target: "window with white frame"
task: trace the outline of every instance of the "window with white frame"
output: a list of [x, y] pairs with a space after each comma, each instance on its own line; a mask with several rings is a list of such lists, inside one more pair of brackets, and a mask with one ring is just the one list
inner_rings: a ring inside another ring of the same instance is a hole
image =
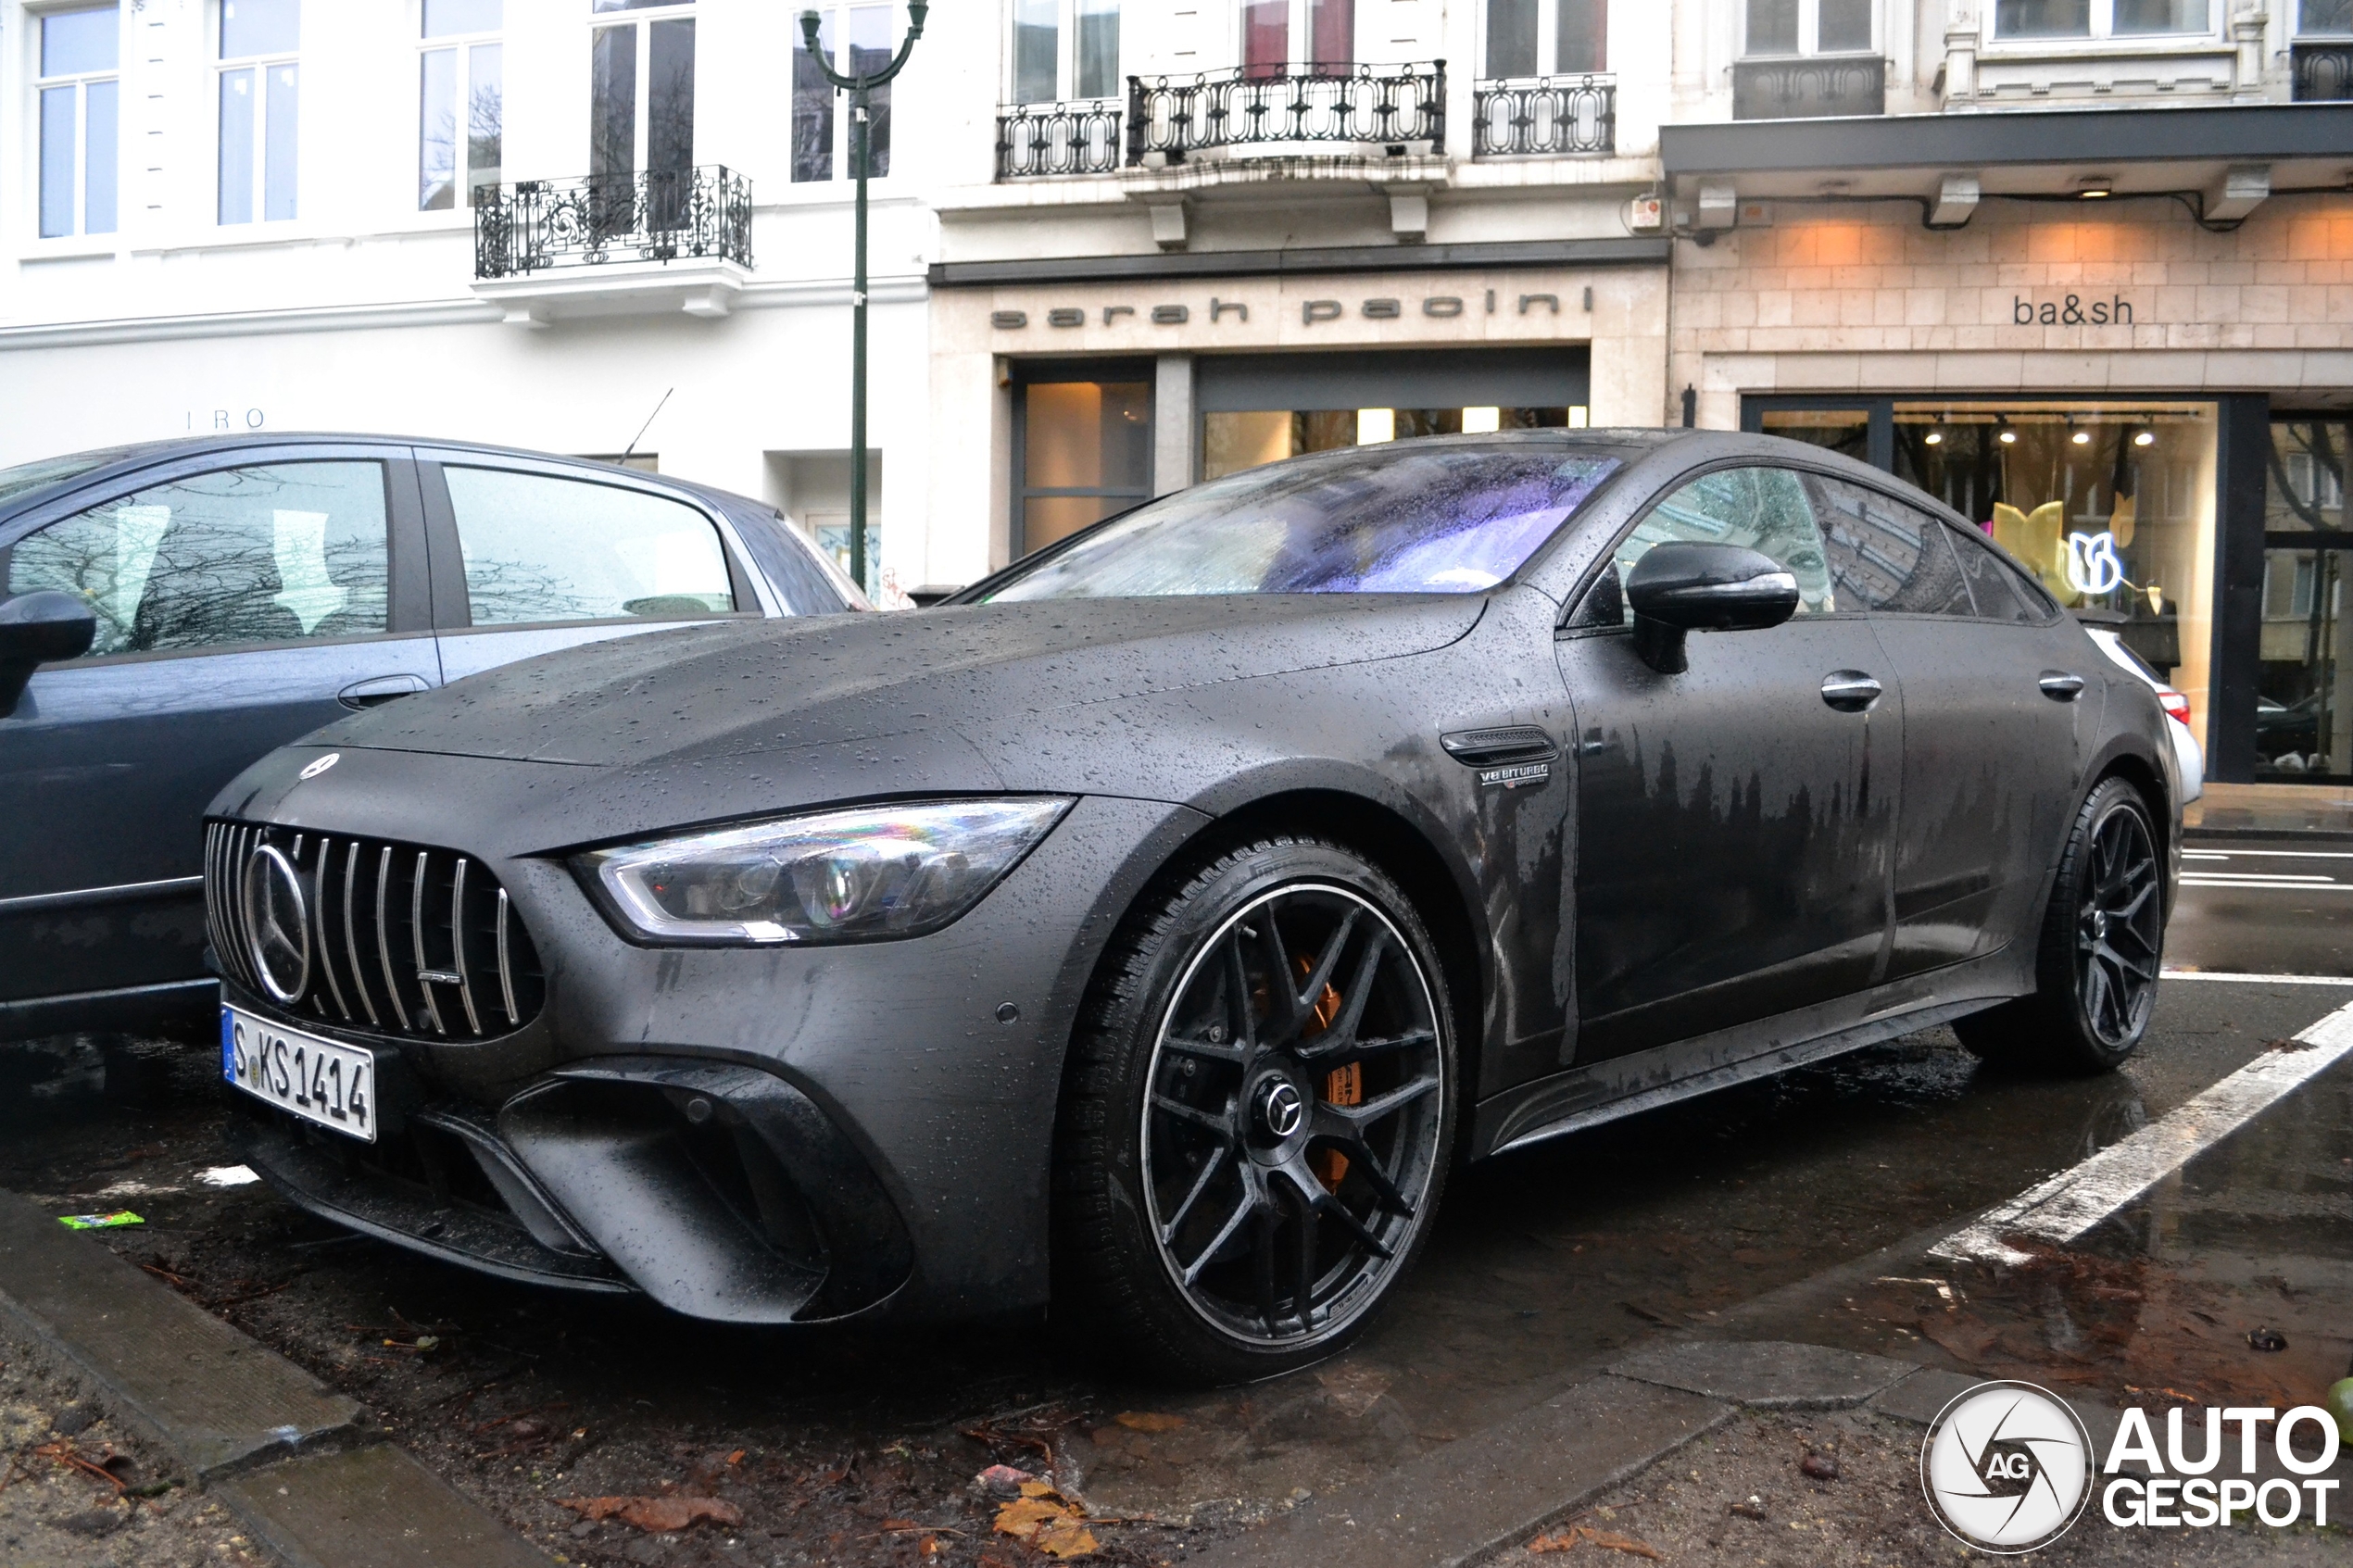
[[447, 210], [474, 205], [478, 189], [500, 183], [503, 137], [503, 58], [499, 35], [503, 21], [503, 0], [422, 0], [421, 27], [418, 196], [419, 210]]
[[[797, 28], [794, 33], [791, 179], [797, 183], [852, 179], [848, 95], [833, 90], [808, 47], [805, 33]], [[887, 67], [896, 51], [898, 40], [896, 7], [886, 4], [832, 7], [820, 11], [819, 51], [838, 74], [875, 73]], [[890, 84], [871, 90], [868, 178], [887, 178], [890, 169]]]
[[1877, 43], [1875, 0], [1746, 0], [1744, 54], [1753, 56], [1871, 53]]
[[[638, 169], [681, 175], [694, 166], [696, 26], [692, 5], [671, 0], [592, 0], [590, 172], [597, 176], [632, 175]], [[608, 21], [608, 13], [655, 13]]]
[[2087, 39], [2176, 34], [2210, 34], [2214, 31], [2213, 0], [1997, 0], [1993, 9], [1994, 37], [1998, 39]]
[[1490, 79], [1530, 78], [1553, 74], [1590, 74], [1606, 71], [1606, 0], [1487, 0], [1483, 75]]
[[1106, 99], [1118, 96], [1125, 88], [1120, 68], [1120, 0], [1013, 0], [1011, 58], [1013, 62], [1011, 102], [1020, 104]]
[[2308, 37], [2340, 37], [2353, 34], [2353, 0], [2300, 0], [2297, 20], [2297, 34]]
[[297, 211], [300, 0], [220, 0], [216, 38], [218, 111], [218, 222], [226, 225], [293, 220]]
[[1354, 29], [1356, 0], [1241, 0], [1241, 56], [1246, 76], [1266, 77], [1313, 67], [1350, 69], [1355, 61]]
[[110, 4], [39, 14], [35, 92], [38, 115], [38, 233], [43, 237], [108, 233], [118, 229], [120, 6]]

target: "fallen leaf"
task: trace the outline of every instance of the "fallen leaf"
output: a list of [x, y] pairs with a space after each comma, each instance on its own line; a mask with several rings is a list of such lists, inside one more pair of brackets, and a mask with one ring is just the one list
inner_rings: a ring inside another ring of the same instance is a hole
[[995, 1531], [1024, 1540], [1033, 1540], [1049, 1522], [1071, 1518], [1071, 1511], [1060, 1502], [1045, 1497], [1030, 1496], [1011, 1500], [1001, 1506], [994, 1523]]
[[1049, 1523], [1038, 1531], [1033, 1544], [1050, 1555], [1063, 1559], [1091, 1555], [1099, 1549], [1099, 1541], [1083, 1523], [1076, 1518], [1065, 1517]]
[[659, 1497], [607, 1497], [558, 1499], [560, 1505], [571, 1509], [596, 1522], [616, 1517], [638, 1529], [657, 1533], [683, 1531], [700, 1520], [733, 1527], [743, 1523], [740, 1512], [728, 1502], [707, 1497], [674, 1495]]
[[1180, 1428], [1188, 1424], [1186, 1418], [1173, 1413], [1147, 1411], [1123, 1411], [1113, 1416], [1115, 1424], [1131, 1430], [1147, 1433], [1162, 1433]]
[[1595, 1546], [1602, 1549], [1655, 1561], [1664, 1561], [1664, 1554], [1647, 1544], [1627, 1537], [1600, 1532], [1589, 1532], [1587, 1538]]
[[1051, 1482], [1034, 1477], [1022, 1483], [1019, 1487], [1019, 1494], [1026, 1499], [1059, 1498], [1060, 1494]]

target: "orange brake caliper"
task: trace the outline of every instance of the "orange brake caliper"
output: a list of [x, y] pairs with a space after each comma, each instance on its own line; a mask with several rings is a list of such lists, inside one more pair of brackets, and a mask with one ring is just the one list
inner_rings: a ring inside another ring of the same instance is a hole
[[[1334, 1105], [1351, 1107], [1360, 1104], [1363, 1098], [1362, 1063], [1352, 1063], [1328, 1073], [1324, 1090], [1324, 1100]], [[1323, 1149], [1313, 1155], [1311, 1162], [1327, 1191], [1336, 1191], [1347, 1173], [1349, 1158], [1336, 1150]], [[1328, 983], [1313, 1009], [1312, 1015], [1316, 1032], [1328, 1028], [1341, 1010], [1341, 997]], [[1302, 976], [1312, 972], [1312, 960], [1302, 957], [1297, 960]]]

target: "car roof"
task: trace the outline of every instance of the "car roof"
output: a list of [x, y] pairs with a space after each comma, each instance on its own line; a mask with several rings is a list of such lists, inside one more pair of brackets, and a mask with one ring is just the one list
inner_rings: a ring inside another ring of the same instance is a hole
[[57, 455], [60, 460], [84, 456], [102, 459], [90, 468], [62, 475], [55, 483], [40, 485], [0, 500], [0, 521], [40, 503], [61, 488], [81, 488], [165, 461], [215, 453], [234, 455], [266, 447], [349, 445], [428, 447], [607, 470], [653, 484], [693, 494], [732, 513], [765, 518], [779, 515], [774, 505], [717, 487], [573, 455], [508, 446], [472, 440], [351, 432], [278, 431], [216, 433], [171, 438]]

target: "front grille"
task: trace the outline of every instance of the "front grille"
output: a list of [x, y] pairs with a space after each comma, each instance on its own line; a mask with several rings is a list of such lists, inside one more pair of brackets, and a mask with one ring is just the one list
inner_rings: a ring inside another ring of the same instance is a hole
[[[268, 824], [215, 822], [207, 823], [205, 874], [208, 932], [213, 948], [230, 978], [294, 1013], [390, 1035], [474, 1040], [503, 1034], [534, 1020], [543, 1004], [546, 985], [537, 955], [508, 894], [484, 864], [451, 851], [367, 838], [304, 833]], [[252, 941], [256, 907], [248, 885], [264, 848], [276, 850], [292, 866], [304, 896], [304, 945], [308, 956], [298, 993], [288, 999], [258, 970]]]

